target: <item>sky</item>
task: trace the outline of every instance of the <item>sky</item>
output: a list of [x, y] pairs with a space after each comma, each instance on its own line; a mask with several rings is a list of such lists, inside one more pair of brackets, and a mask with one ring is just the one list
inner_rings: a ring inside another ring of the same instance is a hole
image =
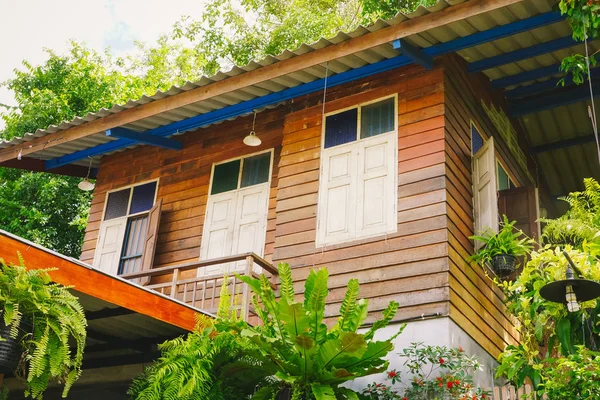
[[[189, 15], [197, 19], [203, 10], [203, 0], [18, 0], [0, 0], [0, 82], [12, 77], [14, 69], [20, 67], [24, 59], [35, 65], [41, 63], [46, 59], [43, 48], [49, 48], [58, 53], [66, 52], [70, 38], [85, 43], [100, 52], [109, 46], [115, 55], [122, 55], [133, 49], [135, 40], [151, 43], [163, 33], [170, 32], [172, 25], [184, 15]], [[14, 100], [9, 91], [0, 87], [0, 103], [14, 105]]]

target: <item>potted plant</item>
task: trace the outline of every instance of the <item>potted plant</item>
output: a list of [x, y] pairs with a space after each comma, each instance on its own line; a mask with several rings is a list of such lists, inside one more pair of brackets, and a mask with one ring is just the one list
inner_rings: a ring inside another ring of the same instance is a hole
[[488, 265], [496, 275], [501, 278], [505, 278], [511, 275], [516, 269], [518, 265], [518, 261], [517, 257], [524, 256], [530, 253], [534, 243], [533, 239], [528, 238], [523, 232], [514, 226], [517, 221], [510, 221], [504, 214], [501, 228], [498, 233], [485, 232], [484, 234], [472, 236], [469, 238], [481, 242], [485, 245], [468, 259], [468, 261], [474, 261], [481, 265]]
[[84, 311], [76, 297], [72, 295], [66, 287], [52, 282], [47, 270], [27, 270], [19, 253], [20, 265], [8, 265], [0, 259], [0, 318], [2, 322], [0, 329], [0, 365], [5, 368], [4, 372], [14, 372], [16, 376], [25, 379], [27, 386], [25, 395], [40, 400], [50, 381], [54, 380], [64, 383], [63, 397], [67, 394], [70, 388], [80, 375], [86, 336], [86, 321]]

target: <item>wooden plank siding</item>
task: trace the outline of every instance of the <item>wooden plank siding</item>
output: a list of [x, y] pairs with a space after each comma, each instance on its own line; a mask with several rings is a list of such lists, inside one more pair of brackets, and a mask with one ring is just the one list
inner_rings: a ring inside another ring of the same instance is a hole
[[450, 317], [492, 355], [497, 356], [507, 344], [515, 344], [518, 340], [519, 336], [513, 320], [507, 315], [503, 302], [503, 294], [485, 274], [479, 266], [470, 264], [465, 260], [474, 250], [473, 242], [467, 238], [474, 234], [473, 206], [472, 199], [471, 130], [471, 121], [475, 122], [481, 133], [487, 136], [494, 136], [497, 152], [513, 177], [522, 185], [527, 184], [527, 178], [510, 154], [507, 146], [487, 115], [481, 104], [482, 98], [487, 104], [494, 103], [498, 108], [498, 100], [494, 98], [488, 80], [477, 74], [467, 75], [465, 61], [455, 56], [448, 56], [443, 59], [445, 74], [445, 143], [447, 190], [447, 211], [450, 281]]
[[[370, 322], [379, 316], [390, 300], [399, 301], [401, 308], [395, 320], [431, 315], [448, 316], [494, 357], [509, 343], [514, 343], [519, 337], [513, 323], [504, 311], [501, 293], [479, 268], [470, 265], [464, 260], [473, 250], [473, 244], [468, 238], [473, 232], [470, 121], [474, 120], [485, 134], [497, 136], [498, 151], [504, 158], [510, 173], [522, 184], [525, 179], [480, 105], [482, 92], [488, 102], [495, 101], [481, 76], [467, 76], [464, 63], [456, 57], [443, 57], [431, 71], [418, 66], [408, 66], [328, 89], [324, 108], [320, 91], [258, 113], [255, 130], [263, 142], [257, 149], [242, 145], [242, 138], [250, 131], [252, 116], [235, 119], [174, 137], [184, 143], [182, 151], [142, 146], [102, 158], [83, 247], [82, 261], [92, 263], [107, 191], [151, 179], [159, 178], [158, 197], [163, 199], [163, 211], [154, 264], [155, 268], [199, 259], [212, 163], [275, 148], [264, 258], [272, 263], [287, 262], [292, 266], [296, 290], [300, 294], [309, 271], [314, 268], [328, 267], [330, 275], [330, 291], [326, 314], [330, 319], [336, 316], [348, 280], [355, 277], [361, 282], [360, 296], [370, 299]], [[317, 248], [315, 244], [321, 155], [322, 114], [398, 93], [398, 166], [397, 233]]]
[[251, 130], [252, 116], [225, 122], [206, 129], [181, 136], [184, 146], [183, 150], [177, 151], [147, 146], [140, 146], [129, 151], [119, 153], [103, 158], [98, 177], [93, 199], [81, 257], [82, 262], [92, 263], [105, 202], [107, 191], [151, 179], [159, 178], [157, 198], [163, 198], [162, 217], [155, 258], [154, 267], [168, 266], [177, 263], [198, 260], [200, 253], [200, 247], [212, 164], [221, 161], [271, 148], [275, 148], [270, 194], [265, 255], [268, 259], [272, 252], [274, 237], [275, 202], [278, 182], [278, 164], [283, 128], [284, 109], [281, 107], [259, 113], [255, 127], [263, 142], [261, 146], [252, 149], [242, 144], [242, 138]]
[[326, 316], [336, 317], [349, 278], [358, 278], [361, 284], [360, 296], [369, 299], [371, 319], [377, 318], [390, 300], [399, 301], [401, 308], [395, 319], [402, 319], [437, 313], [444, 316], [449, 314], [448, 249], [447, 238], [445, 161], [444, 150], [444, 96], [443, 71], [440, 67], [428, 72], [419, 67], [406, 67], [375, 77], [355, 88], [344, 86], [328, 93], [325, 112], [332, 112], [398, 92], [398, 228], [395, 234], [316, 248], [315, 244], [323, 107], [319, 104], [286, 115], [280, 163], [280, 184], [277, 197], [277, 210], [273, 262], [287, 262], [292, 266], [296, 292], [301, 293], [309, 271], [314, 268], [327, 267], [330, 274], [330, 292]]

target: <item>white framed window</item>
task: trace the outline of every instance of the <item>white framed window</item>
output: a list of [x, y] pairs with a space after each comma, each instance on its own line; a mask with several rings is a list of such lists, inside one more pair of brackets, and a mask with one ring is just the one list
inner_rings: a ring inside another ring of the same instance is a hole
[[[256, 153], [214, 164], [212, 168], [200, 253], [200, 259], [207, 260], [250, 252], [263, 256], [266, 237], [266, 229], [271, 178], [272, 174], [273, 148], [265, 152]], [[244, 262], [217, 264], [197, 270], [199, 274], [218, 274], [236, 271], [245, 266]]]
[[109, 191], [107, 195], [93, 264], [96, 268], [113, 275], [118, 275], [135, 272], [141, 269], [149, 226], [149, 214], [155, 204], [158, 184], [158, 180], [153, 180]]
[[398, 172], [397, 95], [388, 97], [365, 103], [359, 104], [354, 107], [326, 114], [322, 134], [322, 146], [317, 219], [317, 232], [316, 243], [317, 247], [397, 232], [397, 176]]
[[500, 158], [496, 153], [494, 141], [493, 137], [489, 137], [486, 141], [473, 121], [471, 121], [471, 142], [473, 166], [473, 191], [474, 223], [475, 233], [479, 234], [489, 230], [497, 232], [499, 228], [498, 201], [498, 192], [510, 189], [517, 187]]

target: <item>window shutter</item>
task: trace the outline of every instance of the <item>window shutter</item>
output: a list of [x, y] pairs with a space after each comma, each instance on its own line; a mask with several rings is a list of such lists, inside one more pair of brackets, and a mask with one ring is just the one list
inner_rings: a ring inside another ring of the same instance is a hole
[[499, 191], [499, 213], [507, 216], [510, 221], [516, 221], [516, 227], [524, 232], [528, 236], [538, 240], [540, 235], [540, 225], [538, 221], [539, 215], [539, 200], [538, 189], [532, 186], [521, 187], [504, 190]]
[[105, 221], [101, 225], [93, 266], [97, 269], [112, 275], [117, 275], [127, 222], [126, 216]]
[[[152, 269], [156, 248], [160, 223], [162, 204], [162, 199], [159, 199], [156, 203], [150, 210], [148, 216], [148, 226], [146, 234], [145, 241], [141, 263], [141, 267], [140, 271], [147, 271]], [[150, 280], [149, 276], [139, 279], [138, 283], [145, 286]]]
[[322, 175], [320, 181], [318, 208], [318, 215], [319, 227], [317, 239], [317, 246], [321, 246], [351, 239], [354, 235], [356, 202], [356, 178], [357, 170], [356, 166], [358, 143], [340, 146], [324, 150], [322, 154]]
[[[496, 162], [493, 137], [490, 137], [474, 156], [473, 163], [473, 180], [475, 233], [478, 234], [490, 229], [494, 232], [498, 232], [498, 212], [497, 193], [496, 170]], [[476, 242], [476, 248], [480, 247], [482, 243]]]
[[[237, 206], [237, 191], [230, 191], [209, 196], [205, 217], [202, 238], [200, 260], [206, 260], [223, 257], [231, 255], [235, 218], [235, 214]], [[227, 265], [217, 264], [198, 269], [198, 275], [210, 275], [220, 273], [229, 269]]]
[[358, 160], [357, 217], [357, 237], [365, 237], [395, 231], [397, 222], [397, 194], [397, 187], [395, 179], [396, 167], [395, 147], [393, 142], [396, 138], [395, 134], [387, 134], [364, 140], [359, 142]]

